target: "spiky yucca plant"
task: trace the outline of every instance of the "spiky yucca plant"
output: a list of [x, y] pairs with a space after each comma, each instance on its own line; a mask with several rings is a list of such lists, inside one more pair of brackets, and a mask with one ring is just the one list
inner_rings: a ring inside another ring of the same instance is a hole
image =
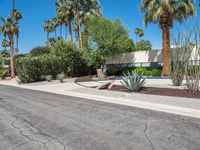
[[131, 74], [129, 71], [126, 76], [125, 72], [122, 78], [123, 81], [121, 83], [131, 92], [136, 92], [140, 91], [143, 86], [144, 86], [146, 80], [146, 76], [144, 79], [143, 74], [143, 73], [140, 74], [136, 72], [132, 71]]

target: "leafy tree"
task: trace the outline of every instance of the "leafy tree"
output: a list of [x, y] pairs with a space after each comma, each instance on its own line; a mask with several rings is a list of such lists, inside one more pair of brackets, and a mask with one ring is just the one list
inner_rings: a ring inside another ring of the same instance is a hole
[[113, 22], [104, 18], [91, 17], [86, 23], [85, 26], [85, 31], [84, 33], [87, 40], [85, 44], [87, 45], [89, 49], [97, 50], [99, 52], [104, 56], [106, 57], [108, 56], [112, 56], [118, 53], [129, 52], [136, 50], [133, 42], [130, 38], [128, 34], [128, 31], [122, 24], [119, 20], [117, 20]]
[[29, 54], [34, 57], [35, 56], [40, 56], [45, 54], [49, 54], [51, 50], [50, 48], [46, 46], [44, 47], [39, 46], [34, 48], [30, 51], [30, 53]]
[[142, 40], [138, 42], [137, 42], [135, 46], [137, 51], [150, 50], [152, 50], [152, 45], [150, 41], [146, 40]]
[[159, 24], [163, 34], [162, 38], [163, 42], [163, 68], [162, 75], [167, 77], [170, 73], [170, 30], [173, 26], [174, 20], [177, 21], [181, 22], [185, 19], [187, 19], [195, 14], [195, 8], [193, 0], [142, 0], [141, 7], [141, 11], [145, 13], [145, 16], [144, 21], [146, 25], [150, 23], [157, 23]]

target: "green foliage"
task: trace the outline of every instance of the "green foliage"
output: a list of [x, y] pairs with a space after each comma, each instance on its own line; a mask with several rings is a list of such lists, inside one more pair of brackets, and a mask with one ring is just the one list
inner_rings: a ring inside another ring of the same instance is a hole
[[150, 73], [151, 76], [161, 76], [162, 70], [163, 69], [153, 69]]
[[83, 50], [82, 53], [82, 57], [85, 61], [86, 63], [87, 61], [87, 66], [92, 69], [96, 69], [101, 67], [101, 65], [105, 63], [106, 60], [105, 59], [98, 51], [87, 50]]
[[140, 74], [142, 74], [146, 75], [148, 71], [147, 68], [143, 67], [136, 67], [138, 68], [134, 69], [134, 71]]
[[6, 75], [7, 76], [8, 71], [9, 70], [5, 69], [0, 68], [0, 77], [1, 79], [5, 79]]
[[84, 33], [85, 37], [85, 41], [88, 48], [91, 49], [99, 51], [102, 55], [106, 57], [115, 55], [116, 54], [126, 52], [131, 52], [135, 50], [135, 47], [133, 42], [130, 38], [128, 34], [128, 31], [122, 24], [119, 20], [117, 20], [113, 22], [104, 18], [99, 18], [91, 17], [85, 24], [85, 31]]
[[123, 73], [127, 73], [133, 71], [140, 73], [140, 74], [143, 73], [143, 75], [150, 76], [161, 76], [162, 68], [156, 68], [152, 70], [148, 70], [147, 68], [143, 67], [135, 67], [137, 68], [131, 67], [122, 67], [115, 65], [109, 65], [107, 69], [106, 73], [108, 76], [112, 76], [114, 75], [116, 76], [123, 75]]
[[20, 59], [16, 59], [16, 68], [17, 74], [22, 83], [26, 83], [39, 81], [44, 80], [45, 75], [52, 75], [55, 80], [56, 76], [62, 72], [63, 72], [68, 76], [77, 76], [86, 74], [88, 70], [85, 62], [83, 58], [82, 57], [81, 52], [71, 43], [67, 43], [62, 40], [60, 40], [56, 42], [55, 46], [51, 51], [49, 54], [42, 55], [37, 57], [31, 57], [31, 56], [19, 58]]
[[34, 57], [36, 56], [40, 56], [45, 54], [49, 54], [51, 50], [50, 49], [50, 48], [46, 46], [44, 47], [39, 47], [41, 46], [33, 48], [30, 52], [30, 55]]
[[147, 78], [143, 78], [143, 74], [142, 74], [132, 71], [132, 73], [128, 72], [127, 76], [125, 73], [124, 76], [122, 78], [123, 81], [121, 83], [131, 92], [136, 92], [140, 91], [143, 86], [144, 86], [146, 79]]
[[152, 45], [150, 41], [146, 40], [142, 40], [138, 42], [137, 42], [135, 46], [137, 51], [151, 50], [152, 50]]

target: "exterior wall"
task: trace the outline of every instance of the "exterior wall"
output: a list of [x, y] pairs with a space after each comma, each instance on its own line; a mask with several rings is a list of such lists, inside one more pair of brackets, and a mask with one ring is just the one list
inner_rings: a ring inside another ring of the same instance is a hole
[[150, 51], [141, 51], [126, 53], [120, 54], [108, 59], [106, 63], [107, 64], [125, 64], [130, 63], [128, 64], [135, 63], [143, 63], [158, 62], [162, 62], [162, 54], [161, 50], [154, 50]]
[[[162, 50], [152, 50], [150, 51], [140, 51], [127, 53], [123, 53], [110, 58], [107, 60], [106, 64], [130, 64], [147, 63], [162, 63]], [[196, 60], [200, 60], [200, 54], [197, 54], [196, 50], [196, 46], [192, 52], [191, 57], [192, 62], [193, 61]], [[170, 49], [173, 50], [173, 49], [174, 48]]]

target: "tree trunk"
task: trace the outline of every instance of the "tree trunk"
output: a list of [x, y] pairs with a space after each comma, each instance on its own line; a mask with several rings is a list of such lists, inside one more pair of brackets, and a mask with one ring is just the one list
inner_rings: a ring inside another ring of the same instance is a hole
[[69, 26], [65, 25], [66, 30], [66, 34], [65, 38], [67, 42], [67, 39], [68, 35], [67, 37], [68, 31], [68, 27]]
[[57, 31], [55, 27], [55, 40], [57, 37]]
[[83, 47], [83, 43], [81, 29], [81, 25], [82, 24], [78, 23], [79, 29], [79, 44], [81, 49]]
[[12, 17], [14, 17], [14, 13], [15, 5], [15, 0], [12, 0]]
[[77, 30], [78, 40], [79, 49], [81, 45], [80, 44], [80, 30], [79, 26], [80, 28], [79, 24], [78, 22], [77, 26]]
[[49, 45], [49, 32], [47, 32], [47, 48]]
[[15, 76], [15, 72], [14, 59], [14, 49], [13, 38], [11, 38], [10, 41], [10, 60], [11, 74], [11, 78], [14, 78]]
[[62, 25], [60, 25], [60, 38], [62, 38]]
[[170, 75], [170, 33], [169, 28], [164, 28], [163, 30], [162, 28], [162, 32], [163, 36], [162, 34], [163, 46], [162, 57], [163, 61], [163, 65], [162, 76], [164, 76], [165, 77]]
[[71, 19], [69, 22], [69, 28], [70, 38], [70, 42], [74, 42], [73, 41], [72, 29], [71, 24]]

